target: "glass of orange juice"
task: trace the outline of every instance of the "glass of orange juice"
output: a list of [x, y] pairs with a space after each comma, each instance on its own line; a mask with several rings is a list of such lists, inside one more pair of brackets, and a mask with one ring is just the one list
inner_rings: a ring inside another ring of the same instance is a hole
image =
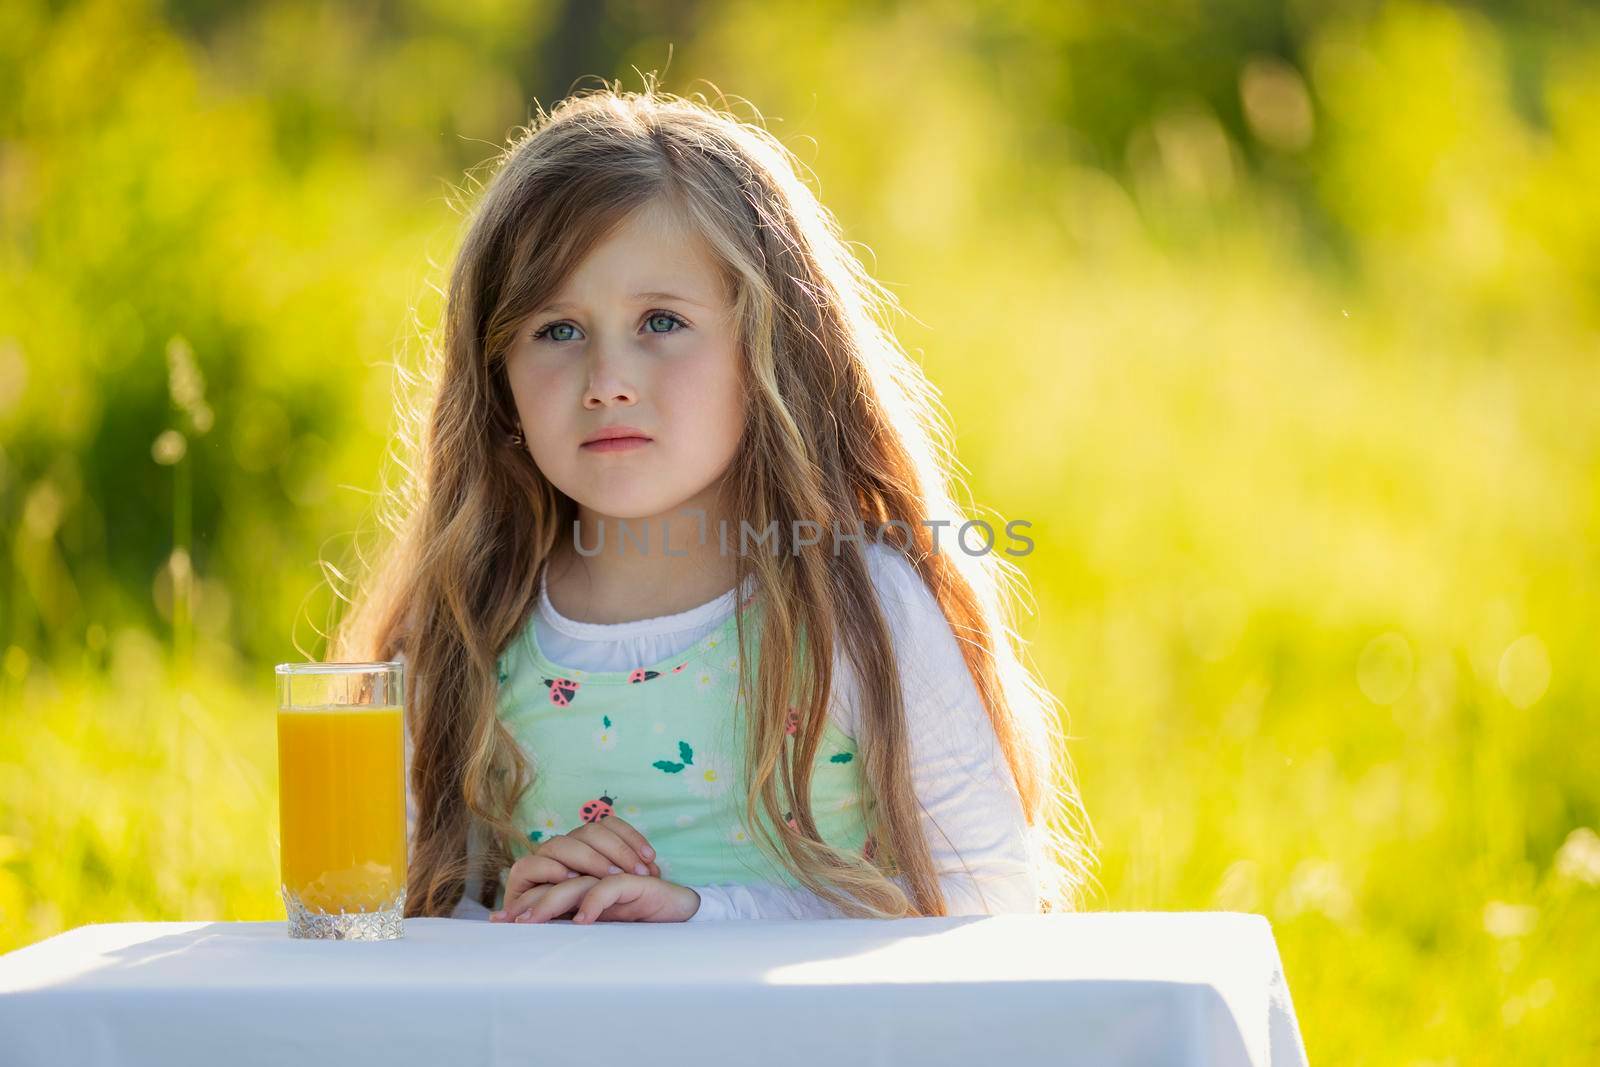
[[402, 937], [407, 873], [402, 675], [400, 662], [370, 663], [289, 663], [276, 666], [279, 695], [277, 723], [280, 784], [282, 894], [291, 938], [382, 940]]

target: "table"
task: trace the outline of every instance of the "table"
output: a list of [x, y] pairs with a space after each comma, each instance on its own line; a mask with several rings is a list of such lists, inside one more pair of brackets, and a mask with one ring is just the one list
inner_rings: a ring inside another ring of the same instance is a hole
[[1307, 1060], [1270, 924], [1263, 916], [1228, 912], [1105, 912], [898, 919], [733, 920], [703, 924], [494, 924], [442, 918], [406, 920], [406, 937], [385, 943], [288, 939], [284, 922], [91, 923], [0, 957], [0, 1060], [10, 1067], [68, 1064], [380, 1065], [626, 1063], [642, 1066], [725, 1063], [830, 1067], [835, 1064], [1114, 1064], [1302, 1067]]

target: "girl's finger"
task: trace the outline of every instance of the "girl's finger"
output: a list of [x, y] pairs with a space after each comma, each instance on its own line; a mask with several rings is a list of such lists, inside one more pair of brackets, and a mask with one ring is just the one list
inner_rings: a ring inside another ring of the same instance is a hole
[[644, 863], [654, 866], [655, 854], [646, 837], [637, 829], [620, 817], [613, 814], [603, 817], [603, 826], [623, 839]]
[[534, 886], [515, 897], [509, 895], [505, 897], [505, 907], [501, 913], [502, 919], [497, 921], [513, 922], [518, 921], [520, 916], [536, 903], [552, 888], [552, 884], [547, 883]]
[[536, 854], [553, 858], [569, 869], [597, 877], [605, 877], [615, 865], [611, 858], [598, 850], [584, 840], [571, 834], [561, 834], [550, 839], [539, 847]]
[[644, 842], [642, 836], [615, 816], [606, 818], [604, 823], [586, 823], [572, 832], [573, 837], [582, 836], [582, 840], [609, 858], [610, 864], [618, 869], [614, 872], [608, 868], [607, 873], [630, 873], [646, 876], [651, 874], [650, 866], [632, 841]]
[[598, 884], [596, 879], [584, 876], [558, 884], [542, 887], [545, 891], [534, 904], [523, 913], [520, 922], [537, 923], [561, 916], [574, 908], [591, 886]]
[[514, 898], [506, 897], [507, 905], [502, 911], [491, 914], [490, 922], [515, 922], [520, 918], [526, 922], [526, 914], [534, 904], [543, 899], [544, 895], [557, 885], [586, 878], [591, 885], [595, 881], [594, 877], [574, 874], [572, 879], [564, 879], [557, 883], [545, 883], [537, 885], [526, 891], [520, 897]]
[[533, 855], [521, 857], [511, 866], [503, 898], [510, 901], [535, 885], [564, 881], [573, 871], [551, 854], [541, 852]]
[[[582, 895], [576, 912], [573, 918], [573, 922], [588, 923], [597, 921], [615, 904], [627, 905], [638, 899], [650, 883], [637, 879], [615, 876], [600, 881]], [[632, 918], [626, 914], [627, 909], [622, 908], [613, 917], [619, 919]]]

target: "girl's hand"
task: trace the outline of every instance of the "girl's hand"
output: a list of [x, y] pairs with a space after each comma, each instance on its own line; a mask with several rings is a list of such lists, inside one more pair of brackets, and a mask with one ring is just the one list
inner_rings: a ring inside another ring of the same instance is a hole
[[660, 876], [660, 868], [654, 861], [654, 851], [642, 834], [620, 817], [610, 815], [595, 823], [585, 823], [570, 833], [555, 835], [540, 843], [534, 852], [515, 861], [509, 870], [503, 901], [508, 906], [506, 911], [493, 913], [491, 921], [516, 917], [509, 905], [528, 890], [539, 885], [559, 883], [586, 874], [601, 878], [614, 874], [631, 872], [641, 876]]
[[699, 908], [701, 898], [693, 889], [657, 878], [618, 873], [600, 878], [584, 875], [556, 883], [536, 885], [513, 900], [505, 912], [510, 921], [536, 923], [563, 917], [576, 910], [572, 921], [579, 923], [603, 921], [682, 922], [693, 916]]
[[574, 874], [590, 874], [598, 878], [617, 873], [631, 873], [643, 876], [660, 876], [654, 850], [640, 832], [618, 816], [610, 815], [597, 822], [583, 824], [568, 834], [557, 834], [542, 841], [532, 853], [515, 861], [509, 871], [505, 899], [510, 899], [533, 885], [559, 882]]

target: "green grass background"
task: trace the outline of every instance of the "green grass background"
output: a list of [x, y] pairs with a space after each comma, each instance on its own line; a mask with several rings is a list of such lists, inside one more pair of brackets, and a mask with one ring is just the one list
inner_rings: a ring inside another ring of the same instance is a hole
[[1046, 681], [1066, 705], [1084, 797], [1102, 844], [1098, 909], [1246, 909], [1271, 919], [1312, 1060], [1339, 1064], [1589, 1063], [1599, 1057], [1600, 675], [1594, 635], [1600, 544], [1600, 25], [1577, 4], [843, 4], [396, 4], [379, 13], [304, 4], [21, 3], [0, 7], [0, 619], [0, 952], [90, 921], [280, 918], [271, 664], [317, 653], [332, 604], [316, 560], [342, 557], [367, 516], [391, 422], [392, 369], [430, 325], [461, 220], [450, 206], [537, 100], [549, 106], [585, 73], [708, 93], [769, 124], [801, 158], [867, 264], [911, 312], [899, 330], [945, 395], [972, 495], [990, 518], [1029, 520], [1037, 548], [1020, 562], [1034, 594], [1019, 626]]

